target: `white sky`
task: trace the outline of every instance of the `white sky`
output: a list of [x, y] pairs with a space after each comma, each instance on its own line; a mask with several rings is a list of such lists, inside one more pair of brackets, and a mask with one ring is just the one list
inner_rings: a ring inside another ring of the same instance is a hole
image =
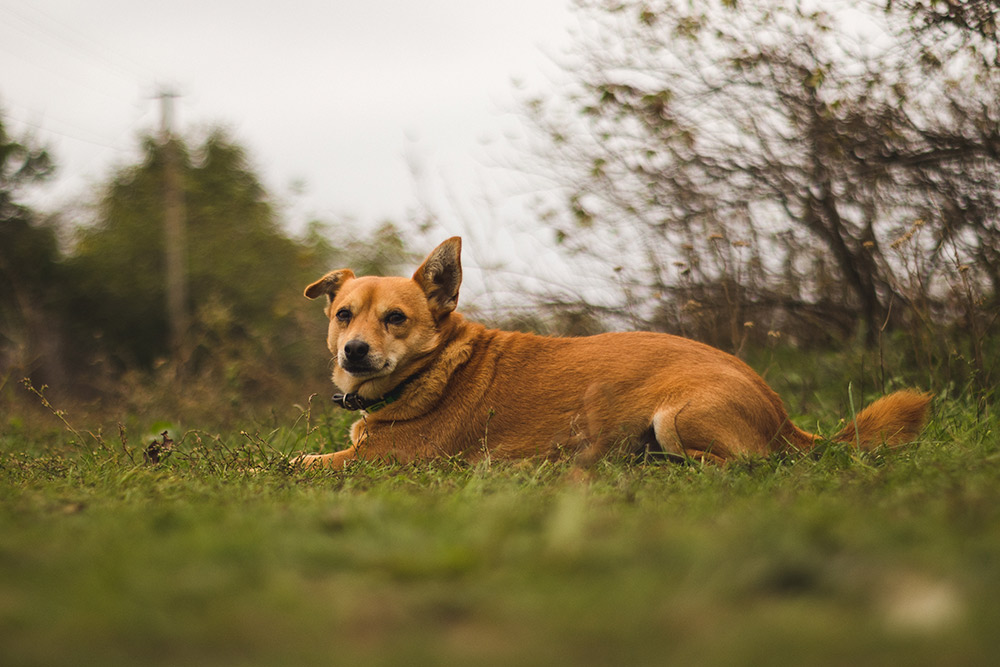
[[[494, 225], [491, 214], [476, 210], [485, 196], [503, 199], [515, 182], [505, 170], [490, 167], [521, 128], [513, 79], [543, 87], [558, 71], [550, 58], [564, 50], [574, 19], [565, 0], [295, 0], [176, 0], [154, 3], [131, 0], [0, 0], [0, 108], [14, 137], [27, 131], [52, 150], [59, 168], [58, 181], [42, 190], [32, 204], [47, 211], [81, 200], [95, 183], [105, 181], [115, 167], [136, 161], [138, 136], [159, 126], [156, 92], [165, 85], [177, 90], [176, 129], [188, 134], [222, 123], [249, 152], [268, 189], [286, 205], [285, 217], [293, 230], [312, 217], [332, 222], [349, 216], [365, 226], [382, 219], [402, 220], [420, 198], [453, 211], [441, 220], [448, 233], [469, 233], [467, 214]], [[417, 165], [421, 174], [415, 183], [411, 166]]]

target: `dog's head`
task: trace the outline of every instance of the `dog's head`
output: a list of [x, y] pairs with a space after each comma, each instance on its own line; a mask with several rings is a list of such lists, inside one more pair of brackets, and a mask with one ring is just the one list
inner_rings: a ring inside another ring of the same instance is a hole
[[410, 279], [398, 277], [356, 277], [349, 268], [331, 272], [305, 289], [305, 296], [312, 299], [325, 295], [328, 299], [327, 314], [330, 320], [327, 343], [335, 359], [334, 381], [342, 390], [376, 396], [403, 380], [417, 364], [437, 347], [441, 325], [456, 308], [462, 277], [460, 258], [461, 238], [452, 237], [434, 249]]

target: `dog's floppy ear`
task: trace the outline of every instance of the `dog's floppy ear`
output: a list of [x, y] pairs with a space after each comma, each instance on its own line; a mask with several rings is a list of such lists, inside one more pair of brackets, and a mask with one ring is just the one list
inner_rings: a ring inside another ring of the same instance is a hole
[[307, 298], [314, 299], [325, 294], [328, 298], [329, 302], [332, 303], [336, 294], [345, 282], [350, 279], [354, 278], [354, 273], [349, 269], [341, 269], [327, 274], [317, 281], [311, 284], [305, 289], [304, 294]]
[[421, 288], [425, 294], [434, 317], [439, 320], [456, 309], [458, 300], [459, 290], [462, 280], [462, 271], [460, 258], [461, 250], [461, 237], [452, 237], [442, 243], [432, 251], [413, 275], [413, 279]]

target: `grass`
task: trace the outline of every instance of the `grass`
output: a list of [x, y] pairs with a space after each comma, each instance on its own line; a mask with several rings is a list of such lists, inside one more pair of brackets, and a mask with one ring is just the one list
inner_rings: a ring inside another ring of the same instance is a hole
[[[775, 457], [736, 463], [725, 468], [610, 460], [599, 464], [590, 483], [573, 482], [568, 464], [437, 461], [407, 466], [361, 464], [341, 473], [310, 473], [289, 467], [286, 455], [344, 435], [342, 415], [315, 410], [302, 419], [213, 432], [174, 432], [158, 464], [142, 457], [151, 437], [93, 431], [43, 430], [10, 416], [0, 440], [0, 663], [5, 665], [340, 664], [886, 664], [995, 664], [1000, 654], [994, 633], [1000, 618], [1000, 423], [959, 398], [938, 399], [933, 420], [919, 443], [897, 451], [862, 454], [833, 443], [804, 458]], [[832, 427], [831, 411], [810, 405]]]

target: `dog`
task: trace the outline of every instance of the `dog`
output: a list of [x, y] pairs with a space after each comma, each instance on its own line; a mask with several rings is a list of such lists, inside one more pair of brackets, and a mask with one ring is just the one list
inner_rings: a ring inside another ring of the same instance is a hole
[[[462, 277], [460, 237], [452, 237], [433, 250], [411, 277], [358, 277], [349, 269], [332, 271], [304, 289], [306, 298], [327, 297], [328, 347], [334, 358], [332, 381], [345, 393], [333, 396], [336, 403], [363, 416], [351, 427], [351, 447], [334, 453], [302, 455], [294, 462], [305, 467], [341, 468], [355, 459], [407, 462], [435, 457], [462, 457], [468, 460], [571, 457], [587, 468], [612, 451], [659, 454], [672, 458], [722, 463], [736, 458], [812, 448], [821, 438], [792, 424], [778, 394], [742, 360], [711, 346], [670, 334], [642, 332], [608, 333], [571, 339], [489, 329], [456, 313]], [[904, 389], [881, 398], [862, 411], [831, 440], [851, 443], [864, 449], [913, 441], [924, 425], [931, 395]]]

